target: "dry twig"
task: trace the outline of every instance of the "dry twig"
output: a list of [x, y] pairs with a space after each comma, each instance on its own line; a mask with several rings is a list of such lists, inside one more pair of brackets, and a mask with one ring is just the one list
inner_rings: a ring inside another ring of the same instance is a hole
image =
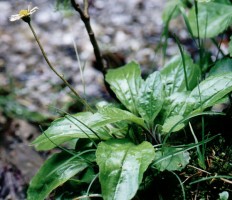
[[81, 19], [83, 22], [85, 26], [90, 39], [91, 43], [93, 47], [96, 60], [96, 68], [103, 73], [103, 76], [106, 73], [104, 67], [104, 65], [102, 57], [101, 52], [96, 39], [90, 23], [90, 17], [88, 11], [89, 5], [88, 0], [83, 0], [83, 5], [84, 3], [83, 10], [80, 5], [81, 4], [76, 3], [76, 1], [75, 0], [71, 0], [71, 4], [76, 11], [80, 14]]

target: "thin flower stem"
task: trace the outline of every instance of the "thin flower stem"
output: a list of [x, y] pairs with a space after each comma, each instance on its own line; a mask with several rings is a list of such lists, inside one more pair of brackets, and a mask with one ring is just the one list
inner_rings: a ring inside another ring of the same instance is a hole
[[86, 100], [81, 97], [75, 90], [67, 81], [63, 76], [64, 75], [59, 74], [56, 70], [52, 65], [49, 60], [40, 42], [35, 31], [34, 30], [34, 29], [30, 22], [28, 22], [28, 24], [32, 32], [39, 47], [41, 51], [43, 56], [51, 70], [65, 83], [65, 85], [69, 87], [69, 88], [77, 98], [78, 100], [79, 101], [85, 106], [87, 110], [92, 111], [92, 109], [86, 101]]

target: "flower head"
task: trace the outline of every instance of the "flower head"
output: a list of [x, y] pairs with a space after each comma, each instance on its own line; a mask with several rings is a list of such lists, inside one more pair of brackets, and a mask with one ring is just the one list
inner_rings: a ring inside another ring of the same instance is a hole
[[10, 15], [12, 16], [9, 18], [10, 21], [14, 21], [22, 19], [27, 22], [31, 21], [30, 20], [30, 15], [37, 11], [38, 9], [38, 7], [33, 7], [35, 8], [30, 9], [30, 5], [29, 5], [27, 10], [20, 10], [18, 14], [14, 15]]

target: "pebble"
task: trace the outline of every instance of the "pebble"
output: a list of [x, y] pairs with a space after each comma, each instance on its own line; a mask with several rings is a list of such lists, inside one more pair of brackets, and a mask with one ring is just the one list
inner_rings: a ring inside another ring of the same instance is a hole
[[[154, 62], [160, 63], [154, 52], [155, 42], [158, 41], [161, 33], [162, 25], [161, 12], [165, 3], [155, 0], [145, 2], [140, 0], [130, 0], [126, 1], [122, 0], [110, 1], [96, 0], [90, 8], [91, 20], [92, 26], [99, 43], [100, 48], [104, 51], [123, 52], [127, 63], [131, 60], [137, 60], [144, 67], [152, 67]], [[103, 84], [102, 75], [93, 68], [92, 65], [94, 58], [93, 50], [83, 23], [80, 19], [79, 14], [73, 10], [62, 11], [55, 11], [55, 6], [54, 1], [49, 2], [45, 1], [32, 1], [32, 7], [38, 6], [39, 10], [32, 15], [32, 23], [50, 61], [54, 66], [67, 80], [71, 80], [74, 87], [82, 94], [84, 93], [82, 81], [74, 47], [74, 41], [77, 48], [78, 53], [82, 65], [85, 65], [84, 76], [86, 97], [101, 97]], [[62, 83], [59, 79], [49, 68], [42, 55], [28, 26], [22, 21], [8, 22], [9, 15], [18, 13], [21, 8], [28, 7], [24, 0], [18, 1], [0, 1], [0, 24], [7, 28], [0, 31], [1, 40], [3, 44], [0, 48], [0, 54], [5, 63], [6, 71], [14, 80], [18, 93], [18, 98], [24, 98], [31, 99], [31, 104], [35, 103], [35, 98], [37, 98], [38, 108], [41, 112], [48, 112], [48, 105], [61, 100], [60, 94], [54, 87]], [[8, 81], [1, 79], [0, 84], [4, 86]], [[65, 94], [70, 93], [69, 89], [64, 88]], [[16, 86], [19, 80], [21, 86]], [[1, 76], [3, 72], [0, 72]]]

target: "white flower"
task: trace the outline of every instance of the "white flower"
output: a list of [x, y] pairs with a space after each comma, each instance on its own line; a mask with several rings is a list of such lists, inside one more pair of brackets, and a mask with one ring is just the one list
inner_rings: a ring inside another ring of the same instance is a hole
[[30, 9], [30, 5], [29, 5], [27, 10], [20, 10], [18, 14], [14, 15], [10, 15], [12, 16], [9, 18], [10, 21], [14, 21], [22, 19], [26, 17], [31, 17], [29, 16], [38, 10], [38, 7], [33, 7], [35, 8]]

